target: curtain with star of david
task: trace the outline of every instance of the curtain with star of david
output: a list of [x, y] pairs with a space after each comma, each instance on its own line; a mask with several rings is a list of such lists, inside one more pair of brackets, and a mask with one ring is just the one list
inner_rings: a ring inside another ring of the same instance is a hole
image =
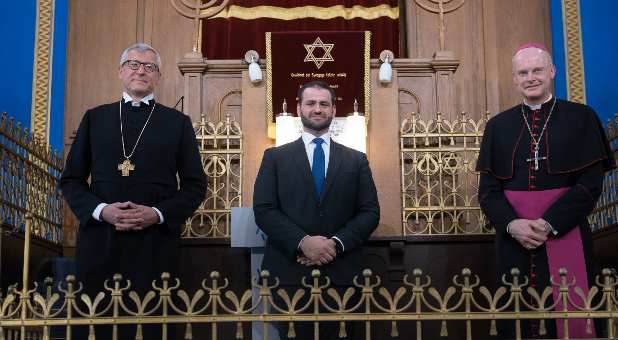
[[228, 6], [217, 15], [203, 22], [202, 27], [202, 52], [209, 59], [243, 59], [245, 52], [252, 49], [257, 51], [263, 59], [265, 56], [265, 32], [302, 31], [371, 31], [371, 58], [377, 58], [382, 50], [389, 49], [397, 56], [403, 55], [404, 44], [400, 42], [399, 16], [400, 12], [399, 0], [234, 0], [230, 0]]

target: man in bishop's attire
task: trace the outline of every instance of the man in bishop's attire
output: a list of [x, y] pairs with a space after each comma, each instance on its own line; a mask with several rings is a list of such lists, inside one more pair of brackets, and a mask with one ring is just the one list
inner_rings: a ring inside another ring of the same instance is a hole
[[[204, 199], [207, 184], [190, 118], [183, 113], [158, 103], [153, 96], [160, 77], [161, 60], [158, 52], [148, 44], [138, 43], [127, 48], [120, 56], [118, 75], [122, 85], [121, 99], [113, 103], [101, 105], [87, 111], [83, 117], [67, 158], [61, 181], [62, 193], [79, 221], [76, 250], [77, 278], [84, 286], [84, 291], [93, 299], [98, 292], [110, 293], [104, 287], [104, 281], [109, 279], [108, 286], [113, 287], [112, 277], [116, 272], [122, 275], [122, 287], [126, 286], [126, 279], [131, 281], [130, 291], [135, 289], [143, 300], [145, 292], [152, 289], [152, 281], [161, 278], [161, 272], [168, 272], [174, 277], [177, 271], [178, 251], [182, 225]], [[155, 327], [144, 327], [144, 339], [161, 338]], [[121, 331], [119, 339], [135, 339], [135, 327]], [[97, 339], [107, 339], [109, 327], [97, 328]]]
[[[514, 85], [522, 97], [522, 103], [500, 113], [487, 122], [476, 168], [480, 173], [479, 193], [478, 197], [482, 210], [496, 230], [495, 242], [498, 286], [504, 285], [503, 280], [511, 281], [511, 269], [516, 268], [519, 272], [521, 281], [525, 281], [539, 293], [551, 286], [550, 277], [558, 284], [560, 267], [567, 269], [569, 282], [572, 278], [586, 294], [597, 272], [594, 267], [591, 246], [591, 233], [587, 218], [592, 211], [602, 191], [604, 173], [615, 166], [615, 161], [602, 125], [593, 109], [585, 105], [556, 98], [551, 92], [551, 84], [556, 72], [550, 54], [541, 44], [527, 44], [518, 48], [512, 59]], [[562, 322], [546, 321], [522, 321], [522, 338], [563, 338]], [[569, 322], [569, 336], [573, 338], [596, 338], [598, 329], [587, 327], [584, 319], [571, 320]], [[499, 323], [498, 328], [500, 338], [511, 339], [515, 337], [515, 321], [510, 320]], [[558, 288], [553, 286], [551, 300], [558, 301]], [[581, 299], [573, 293], [572, 298], [582, 304]], [[527, 295], [527, 300], [535, 306], [535, 301]]]

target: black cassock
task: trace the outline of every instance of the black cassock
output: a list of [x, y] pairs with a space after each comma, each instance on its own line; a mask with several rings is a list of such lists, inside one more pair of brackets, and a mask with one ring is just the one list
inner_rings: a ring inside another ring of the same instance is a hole
[[[511, 268], [517, 267], [522, 276], [527, 276], [539, 292], [549, 285], [547, 254], [544, 245], [529, 252], [505, 231], [509, 222], [518, 218], [513, 208], [505, 197], [504, 191], [536, 191], [563, 188], [568, 188], [565, 194], [552, 204], [542, 217], [556, 230], [557, 234], [548, 236], [558, 238], [579, 225], [588, 275], [591, 279], [596, 272], [592, 262], [591, 233], [587, 219], [601, 193], [604, 172], [614, 167], [615, 162], [603, 128], [595, 112], [588, 106], [567, 101], [553, 99], [542, 105], [541, 110], [532, 110], [527, 106], [518, 105], [495, 116], [486, 125], [476, 170], [480, 171], [479, 200], [482, 209], [496, 230], [497, 279], [500, 285], [503, 274], [509, 281]], [[540, 140], [538, 170], [535, 169], [534, 148], [531, 136], [523, 116], [526, 115], [533, 136], [538, 141], [546, 121], [556, 100], [555, 106]], [[538, 331], [533, 323], [523, 327], [524, 337], [534, 336]], [[512, 325], [503, 325], [502, 336], [512, 336]], [[555, 331], [555, 323], [548, 323], [549, 336]]]
[[[126, 177], [121, 176], [118, 166], [124, 159], [120, 131], [119, 102], [98, 106], [86, 112], [81, 122], [67, 159], [61, 182], [62, 193], [80, 222], [77, 238], [77, 276], [84, 284], [85, 291], [91, 295], [103, 290], [103, 281], [112, 278], [114, 273], [121, 273], [124, 279], [131, 279], [131, 288], [138, 291], [143, 298], [143, 291], [151, 289], [152, 280], [159, 279], [163, 271], [176, 275], [181, 226], [204, 199], [207, 184], [190, 118], [180, 112], [157, 103], [131, 159], [136, 168]], [[126, 201], [157, 208], [163, 214], [164, 222], [138, 231], [116, 231], [113, 225], [92, 218], [92, 213], [99, 204]], [[152, 100], [149, 105], [134, 107], [127, 103], [122, 104], [122, 117], [126, 155], [130, 154], [154, 104]]]

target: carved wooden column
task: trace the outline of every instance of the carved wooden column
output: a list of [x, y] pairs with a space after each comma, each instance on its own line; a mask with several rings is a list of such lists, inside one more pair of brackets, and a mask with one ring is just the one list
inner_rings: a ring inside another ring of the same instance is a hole
[[443, 113], [443, 117], [449, 119], [454, 119], [456, 115], [455, 108], [454, 74], [459, 65], [459, 61], [455, 59], [454, 54], [448, 51], [439, 51], [434, 57], [431, 63], [432, 67], [435, 72], [436, 100], [437, 111]]
[[183, 111], [184, 113], [197, 118], [202, 112], [202, 99], [204, 94], [202, 93], [203, 85], [203, 75], [207, 67], [206, 60], [199, 54], [190, 53], [178, 62], [178, 67], [184, 77], [184, 100]]

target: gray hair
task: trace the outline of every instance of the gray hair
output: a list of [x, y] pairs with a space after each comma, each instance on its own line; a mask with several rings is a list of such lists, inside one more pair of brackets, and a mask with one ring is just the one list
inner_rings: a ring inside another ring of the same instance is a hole
[[156, 63], [159, 68], [161, 68], [161, 58], [159, 52], [149, 45], [144, 43], [137, 43], [130, 46], [123, 51], [120, 57], [119, 66], [122, 66], [128, 59], [128, 53], [131, 51], [136, 51], [139, 53], [144, 53], [150, 51], [154, 53], [156, 58]]

